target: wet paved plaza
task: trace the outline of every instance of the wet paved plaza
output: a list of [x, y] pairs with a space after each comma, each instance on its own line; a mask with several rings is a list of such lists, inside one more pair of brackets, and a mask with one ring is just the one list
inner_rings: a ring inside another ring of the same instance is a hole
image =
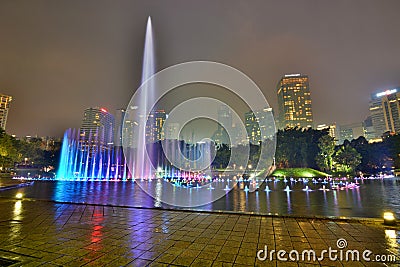
[[[313, 249], [318, 257], [322, 250], [330, 248], [337, 249], [337, 239], [344, 238], [347, 242], [346, 249], [363, 251], [367, 249], [373, 252], [370, 258], [377, 254], [399, 256], [399, 230], [392, 230], [376, 223], [317, 220], [302, 218], [265, 217], [265, 216], [160, 210], [77, 204], [66, 204], [25, 199], [21, 200], [0, 198], [0, 267], [1, 259], [18, 260], [13, 266], [191, 266], [350, 266], [386, 266], [375, 262], [348, 262], [330, 261], [327, 255], [323, 260], [308, 260], [297, 262], [276, 261], [276, 252], [271, 262], [268, 257], [264, 262], [257, 259], [257, 252], [267, 246], [268, 254], [272, 250], [287, 250], [286, 259], [291, 250], [303, 251]], [[396, 263], [386, 264], [398, 267], [399, 257]]]

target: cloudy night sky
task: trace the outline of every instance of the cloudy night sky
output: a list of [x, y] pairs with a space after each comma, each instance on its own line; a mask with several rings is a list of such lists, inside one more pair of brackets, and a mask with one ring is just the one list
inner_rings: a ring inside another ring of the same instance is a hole
[[361, 122], [368, 114], [368, 103], [371, 93], [400, 85], [400, 15], [400, 1], [339, 0], [335, 1], [308, 0], [304, 1], [101, 1], [30, 1], [0, 0], [0, 92], [14, 96], [6, 128], [8, 133], [18, 135], [60, 136], [66, 128], [80, 127], [84, 108], [98, 106], [112, 110], [125, 107], [140, 83], [144, 39], [147, 17], [151, 16], [155, 34], [157, 70], [182, 62], [196, 60], [209, 60], [228, 64], [242, 71], [255, 81], [274, 109], [277, 105], [276, 85], [282, 75], [289, 73], [301, 73], [309, 75], [315, 123], [332, 123], [343, 124]]

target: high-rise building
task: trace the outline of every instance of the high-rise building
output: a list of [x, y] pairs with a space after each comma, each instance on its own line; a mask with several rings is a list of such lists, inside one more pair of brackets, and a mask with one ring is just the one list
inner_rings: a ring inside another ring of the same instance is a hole
[[114, 133], [114, 145], [117, 146], [122, 146], [123, 125], [125, 114], [126, 113], [125, 109], [122, 109], [122, 108], [116, 110], [115, 118]]
[[339, 140], [339, 137], [338, 130], [335, 123], [330, 125], [322, 124], [321, 124], [317, 126], [317, 130], [327, 130], [329, 135], [330, 136], [335, 139], [336, 144]]
[[149, 113], [148, 118], [146, 126], [146, 142], [149, 143], [153, 143], [164, 139], [163, 125], [167, 117], [165, 110], [154, 110]]
[[361, 123], [355, 123], [344, 125], [339, 126], [339, 143], [341, 144], [346, 140], [350, 141], [354, 139], [356, 139], [361, 136], [365, 136], [365, 132], [364, 130], [363, 123], [359, 122]]
[[230, 137], [228, 133], [232, 133], [232, 124], [233, 122], [232, 115], [231, 111], [227, 105], [221, 105], [218, 110], [217, 112], [218, 118], [218, 123], [216, 132], [214, 134], [214, 141], [219, 144], [225, 144], [232, 145], [231, 142]]
[[5, 130], [7, 121], [8, 113], [11, 101], [12, 101], [12, 97], [7, 95], [1, 94], [0, 95], [0, 127]]
[[386, 91], [376, 92], [372, 94], [369, 106], [372, 122], [375, 132], [376, 137], [381, 137], [383, 133], [387, 132], [396, 133], [400, 133], [400, 89], [394, 88]]
[[164, 125], [164, 135], [165, 139], [174, 139], [178, 140], [180, 139], [179, 135], [180, 125], [179, 123], [169, 123], [166, 125]]
[[107, 111], [106, 109], [102, 108], [94, 107], [96, 108], [89, 108], [85, 109], [81, 127], [80, 132], [81, 138], [86, 141], [96, 142], [102, 144], [106, 145], [108, 144], [112, 144], [114, 140], [113, 136], [114, 132], [114, 116]]
[[279, 128], [294, 127], [300, 127], [304, 128], [313, 127], [313, 117], [309, 83], [309, 76], [298, 74], [288, 74], [281, 78], [277, 86], [277, 90], [279, 110]]
[[274, 121], [271, 108], [265, 108], [261, 110], [251, 111], [245, 113], [245, 126], [247, 133], [248, 137], [248, 141], [253, 144], [258, 144], [263, 141], [269, 138], [272, 139], [275, 133], [275, 128]]
[[373, 140], [376, 138], [375, 128], [373, 126], [372, 122], [372, 118], [373, 117], [369, 116], [363, 121], [364, 132], [364, 136], [368, 141]]

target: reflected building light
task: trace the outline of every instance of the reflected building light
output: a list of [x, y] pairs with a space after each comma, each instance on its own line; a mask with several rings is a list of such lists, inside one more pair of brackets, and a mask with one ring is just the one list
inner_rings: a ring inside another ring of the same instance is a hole
[[290, 191], [288, 190], [286, 191], [287, 201], [287, 208], [288, 214], [291, 214], [291, 204], [290, 195]]
[[155, 201], [154, 206], [157, 207], [161, 207], [161, 202], [162, 188], [162, 184], [161, 179], [157, 179], [157, 182], [155, 192]]
[[[22, 223], [12, 223], [10, 224], [9, 239], [10, 241], [17, 240], [21, 240], [21, 235]], [[22, 202], [21, 200], [17, 200], [14, 205], [13, 216], [12, 220], [17, 221], [23, 220], [22, 219], [22, 215], [21, 217], [22, 209]]]
[[333, 197], [334, 205], [337, 206], [338, 204], [337, 192], [335, 191], [333, 191]]
[[387, 243], [388, 244], [390, 248], [399, 248], [399, 246], [397, 242], [397, 235], [396, 230], [388, 229], [386, 229], [385, 232], [385, 236]]
[[13, 212], [15, 217], [12, 219], [16, 220], [19, 220], [19, 218], [18, 218], [22, 211], [22, 202], [23, 201], [20, 200], [16, 201], [14, 206], [14, 210]]

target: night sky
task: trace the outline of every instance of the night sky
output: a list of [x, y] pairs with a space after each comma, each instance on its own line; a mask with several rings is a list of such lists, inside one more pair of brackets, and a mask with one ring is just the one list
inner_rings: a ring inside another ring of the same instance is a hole
[[60, 136], [66, 128], [79, 127], [84, 109], [91, 106], [101, 106], [111, 111], [126, 106], [140, 82], [144, 36], [147, 17], [151, 15], [154, 28], [158, 70], [182, 62], [194, 60], [209, 60], [228, 64], [244, 72], [256, 82], [274, 108], [277, 104], [275, 88], [280, 77], [286, 73], [301, 73], [309, 75], [315, 122], [344, 124], [362, 121], [368, 114], [368, 101], [372, 91], [400, 86], [400, 1], [337, 0], [333, 1], [184, 1], [32, 1], [1, 0], [0, 8], [0, 92], [14, 96], [8, 119], [7, 133], [19, 135]]

